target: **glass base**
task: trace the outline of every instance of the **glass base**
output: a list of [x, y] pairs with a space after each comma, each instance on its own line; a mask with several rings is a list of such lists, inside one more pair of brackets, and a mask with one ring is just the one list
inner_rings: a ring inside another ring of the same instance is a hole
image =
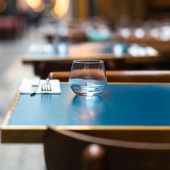
[[71, 88], [76, 95], [83, 96], [96, 96], [100, 95], [106, 86], [107, 84], [103, 85], [97, 86], [86, 86], [74, 85], [70, 85]]
[[101, 92], [99, 93], [89, 92], [85, 93], [81, 92], [74, 92], [76, 95], [81, 96], [89, 96], [87, 97], [93, 96], [97, 96], [101, 94]]

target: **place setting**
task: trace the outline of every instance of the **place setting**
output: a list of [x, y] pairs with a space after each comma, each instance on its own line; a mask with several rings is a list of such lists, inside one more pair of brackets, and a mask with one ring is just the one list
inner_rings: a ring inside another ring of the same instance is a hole
[[60, 81], [58, 80], [51, 80], [48, 78], [45, 80], [43, 80], [39, 78], [30, 79], [26, 78], [23, 78], [21, 85], [19, 89], [19, 90], [21, 94], [25, 93], [26, 94], [30, 94], [31, 96], [35, 94], [39, 94], [43, 93], [48, 94], [59, 94], [61, 93], [60, 86]]

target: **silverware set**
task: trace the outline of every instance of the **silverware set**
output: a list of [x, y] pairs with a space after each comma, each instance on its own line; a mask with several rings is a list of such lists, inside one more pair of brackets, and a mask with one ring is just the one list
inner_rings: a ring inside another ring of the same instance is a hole
[[41, 83], [41, 91], [52, 91], [50, 81], [48, 77], [46, 80], [46, 83]]

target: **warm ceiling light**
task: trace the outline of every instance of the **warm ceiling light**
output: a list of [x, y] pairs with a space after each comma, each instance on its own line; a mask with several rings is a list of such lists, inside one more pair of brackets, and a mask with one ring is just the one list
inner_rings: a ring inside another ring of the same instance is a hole
[[5, 11], [7, 8], [7, 2], [4, 0], [0, 0], [0, 13]]
[[34, 9], [35, 8], [37, 8], [41, 5], [42, 1], [43, 0], [26, 0], [26, 1], [28, 5], [29, 6]]
[[42, 12], [44, 10], [45, 6], [44, 2], [41, 2], [40, 6], [38, 8], [34, 8], [32, 9], [36, 12]]
[[55, 6], [54, 7], [51, 12], [52, 16], [55, 18], [61, 17], [65, 15], [67, 13], [69, 6], [69, 0], [56, 0]]
[[60, 18], [57, 16], [56, 15], [53, 10], [52, 8], [51, 12], [51, 16], [56, 19]]
[[57, 0], [56, 3], [56, 4], [61, 5], [68, 5], [69, 4], [69, 0]]

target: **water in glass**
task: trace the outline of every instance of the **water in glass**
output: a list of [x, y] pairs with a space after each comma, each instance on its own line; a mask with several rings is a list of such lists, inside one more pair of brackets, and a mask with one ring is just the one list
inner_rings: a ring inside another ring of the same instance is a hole
[[73, 60], [72, 69], [70, 75], [69, 84], [74, 93], [78, 95], [85, 96], [94, 96], [98, 95], [103, 91], [107, 84], [106, 74], [105, 73], [104, 62], [100, 60], [75, 60], [74, 62]]

